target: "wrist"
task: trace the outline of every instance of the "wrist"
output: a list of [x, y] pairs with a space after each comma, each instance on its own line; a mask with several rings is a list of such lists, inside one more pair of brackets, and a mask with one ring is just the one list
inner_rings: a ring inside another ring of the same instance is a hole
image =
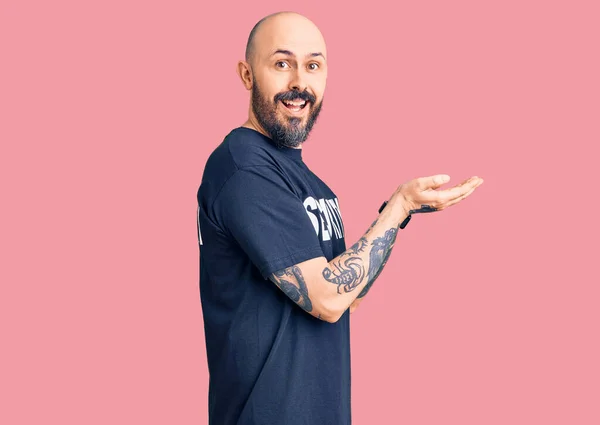
[[400, 193], [396, 193], [391, 197], [389, 201], [386, 201], [380, 210], [380, 214], [385, 206], [389, 213], [398, 224], [399, 225], [410, 215], [409, 213], [410, 209], [408, 200]]
[[410, 212], [410, 204], [409, 202], [403, 194], [399, 194], [401, 195], [396, 199], [395, 206], [395, 207], [398, 211], [399, 216], [400, 215], [398, 222], [399, 224], [403, 221], [410, 215], [409, 210]]

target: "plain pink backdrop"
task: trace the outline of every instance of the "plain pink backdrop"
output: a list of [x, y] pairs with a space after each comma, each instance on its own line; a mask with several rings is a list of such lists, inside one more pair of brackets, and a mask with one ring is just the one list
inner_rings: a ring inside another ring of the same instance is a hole
[[208, 379], [199, 299], [195, 196], [206, 158], [229, 130], [246, 119], [248, 96], [235, 72], [236, 61], [242, 57], [248, 32], [260, 17], [280, 9], [303, 12], [321, 28], [328, 45], [330, 70], [323, 111], [304, 152], [305, 161], [339, 196], [349, 244], [360, 237], [375, 217], [377, 209], [400, 183], [421, 176], [448, 172], [453, 184], [475, 174], [486, 181], [468, 200], [441, 213], [416, 216], [400, 236], [386, 269], [352, 318], [353, 416], [356, 425], [383, 424], [600, 424], [600, 300], [597, 167], [600, 136], [600, 12], [597, 1], [458, 1], [337, 3], [262, 1], [245, 2], [155, 1], [6, 1], [0, 5], [0, 175], [1, 179], [0, 414], [1, 424], [206, 424]]

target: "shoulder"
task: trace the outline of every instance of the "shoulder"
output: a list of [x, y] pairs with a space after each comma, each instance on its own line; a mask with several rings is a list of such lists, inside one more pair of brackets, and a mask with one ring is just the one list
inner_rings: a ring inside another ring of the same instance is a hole
[[268, 142], [265, 136], [251, 129], [243, 127], [238, 127], [229, 132], [222, 141], [211, 153], [206, 161], [199, 193], [208, 198], [215, 198], [225, 186], [240, 185], [244, 186], [244, 181], [258, 173], [264, 180], [270, 173], [280, 174], [281, 165], [274, 146]]
[[238, 169], [242, 169], [251, 167], [268, 166], [276, 165], [277, 161], [277, 157], [274, 153], [275, 148], [272, 144], [268, 142], [265, 136], [252, 129], [243, 127], [238, 127], [230, 132], [226, 137], [223, 144], [231, 159]]
[[237, 127], [229, 132], [217, 147], [211, 152], [206, 161], [203, 176], [203, 180], [227, 180], [231, 175], [236, 174], [238, 170], [248, 169], [254, 167], [269, 166], [278, 167], [277, 157], [274, 146], [267, 141], [266, 137], [254, 130], [243, 127]]

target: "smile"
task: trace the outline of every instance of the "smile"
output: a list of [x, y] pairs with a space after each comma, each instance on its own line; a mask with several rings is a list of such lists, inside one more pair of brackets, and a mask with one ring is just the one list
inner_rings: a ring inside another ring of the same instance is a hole
[[285, 106], [286, 110], [287, 109], [292, 112], [299, 112], [305, 108], [307, 104], [308, 103], [304, 100], [299, 99], [289, 100], [291, 101], [284, 100], [280, 102]]

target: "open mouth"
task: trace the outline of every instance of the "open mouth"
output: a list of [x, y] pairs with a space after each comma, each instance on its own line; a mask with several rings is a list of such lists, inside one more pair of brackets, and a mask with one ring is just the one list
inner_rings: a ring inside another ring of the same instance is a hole
[[296, 112], [298, 112], [305, 108], [308, 103], [304, 100], [298, 99], [294, 99], [296, 100], [282, 100], [281, 102], [285, 107], [291, 111]]

